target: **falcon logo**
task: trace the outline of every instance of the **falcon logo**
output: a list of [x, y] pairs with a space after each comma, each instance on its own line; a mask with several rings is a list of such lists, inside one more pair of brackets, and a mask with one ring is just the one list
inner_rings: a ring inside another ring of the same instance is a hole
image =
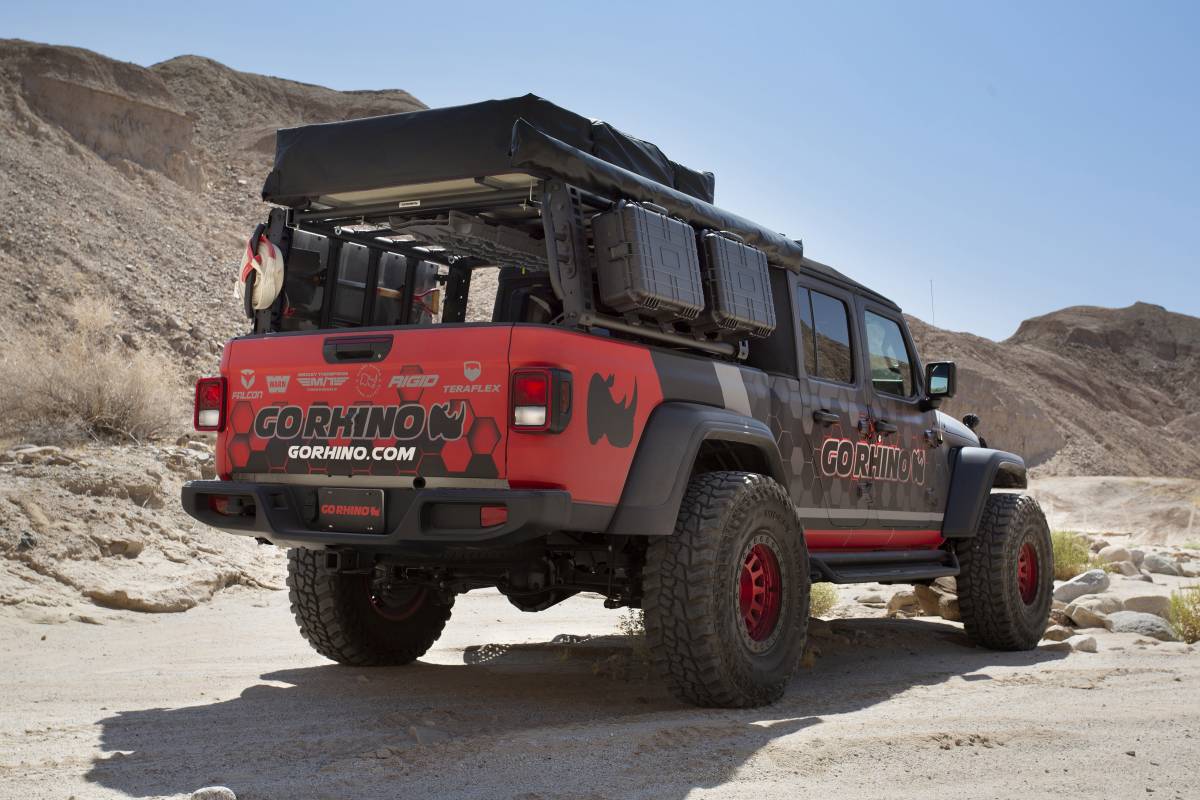
[[620, 448], [628, 447], [633, 440], [634, 424], [638, 394], [636, 378], [635, 378], [631, 397], [615, 400], [612, 394], [615, 376], [610, 374], [607, 378], [602, 378], [598, 373], [594, 373], [589, 382], [587, 405], [587, 424], [589, 441], [594, 445], [606, 437], [612, 446]]

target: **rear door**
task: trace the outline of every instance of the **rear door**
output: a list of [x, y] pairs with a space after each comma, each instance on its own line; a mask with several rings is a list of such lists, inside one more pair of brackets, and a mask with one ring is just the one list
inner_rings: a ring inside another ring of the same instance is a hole
[[230, 341], [221, 367], [230, 387], [228, 422], [218, 449], [218, 468], [222, 475], [243, 480], [320, 482], [333, 475], [359, 484], [394, 483], [397, 477], [424, 479], [430, 485], [462, 485], [470, 481], [504, 478], [509, 344], [512, 326], [502, 325], [443, 325], [408, 328], [374, 328], [253, 336]]
[[934, 411], [922, 407], [922, 371], [915, 349], [899, 312], [868, 300], [861, 300], [859, 320], [862, 328], [863, 362], [870, 398], [869, 436], [872, 443], [867, 473], [863, 480], [868, 483], [879, 528], [896, 531], [887, 544], [897, 546], [921, 543], [939, 529], [946, 481], [938, 479], [932, 447], [936, 444]]
[[797, 331], [802, 354], [801, 365], [807, 390], [803, 429], [807, 435], [823, 500], [822, 510], [801, 508], [802, 517], [810, 517], [820, 513], [829, 521], [826, 530], [808, 530], [809, 546], [815, 548], [848, 546], [850, 531], [866, 527], [871, 514], [869, 499], [854, 467], [859, 461], [860, 426], [868, 413], [858, 355], [861, 347], [855, 317], [855, 298], [851, 293], [812, 278], [801, 276], [792, 281]]

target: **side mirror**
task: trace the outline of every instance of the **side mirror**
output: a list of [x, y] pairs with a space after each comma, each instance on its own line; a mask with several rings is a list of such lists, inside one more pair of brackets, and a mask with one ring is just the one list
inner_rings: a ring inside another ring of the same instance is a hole
[[925, 395], [931, 406], [936, 407], [944, 399], [952, 398], [956, 392], [956, 363], [947, 361], [933, 362], [926, 365], [925, 378]]

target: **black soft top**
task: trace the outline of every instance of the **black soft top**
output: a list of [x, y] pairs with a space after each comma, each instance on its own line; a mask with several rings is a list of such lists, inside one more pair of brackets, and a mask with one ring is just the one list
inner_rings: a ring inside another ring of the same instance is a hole
[[890, 301], [832, 268], [804, 257], [803, 244], [714, 205], [715, 175], [688, 168], [668, 158], [657, 145], [624, 133], [606, 123], [578, 115], [530, 93], [516, 98], [278, 130], [275, 161], [262, 190], [263, 200], [296, 209], [337, 206], [395, 187], [449, 185], [445, 182], [468, 181], [512, 187], [514, 178], [559, 179], [602, 196], [654, 203], [697, 226], [733, 232], [765, 252], [774, 266], [819, 275], [894, 307]]

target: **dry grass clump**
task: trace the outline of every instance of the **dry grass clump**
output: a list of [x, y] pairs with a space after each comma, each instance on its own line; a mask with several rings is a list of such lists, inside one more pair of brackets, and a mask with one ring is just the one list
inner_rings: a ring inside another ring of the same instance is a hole
[[92, 438], [114, 438], [139, 441], [156, 438], [180, 427], [184, 420], [182, 381], [174, 364], [162, 356], [125, 347], [121, 342], [110, 310], [96, 300], [75, 301], [66, 311], [73, 323], [58, 331], [22, 331], [9, 334], [0, 361], [0, 436], [47, 444], [60, 444]]
[[1168, 620], [1171, 626], [1178, 637], [1189, 644], [1200, 641], [1200, 585], [1183, 587], [1172, 593], [1170, 610]]
[[618, 630], [622, 635], [634, 637], [644, 637], [645, 633], [645, 614], [643, 610], [630, 608], [625, 611], [621, 616], [618, 622]]
[[812, 583], [810, 597], [810, 616], [820, 617], [829, 613], [837, 603], [839, 598], [836, 588], [831, 582]]
[[1096, 566], [1096, 562], [1091, 552], [1089, 542], [1083, 537], [1069, 531], [1053, 531], [1052, 536], [1052, 543], [1054, 567], [1054, 578], [1058, 580], [1068, 580]]

